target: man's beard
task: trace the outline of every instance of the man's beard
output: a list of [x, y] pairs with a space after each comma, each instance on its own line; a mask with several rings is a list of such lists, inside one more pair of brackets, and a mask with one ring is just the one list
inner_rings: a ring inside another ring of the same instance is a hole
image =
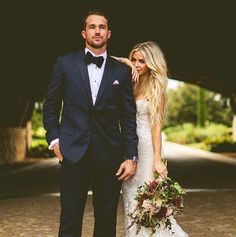
[[100, 42], [102, 43], [96, 44], [95, 44], [91, 41], [87, 41], [87, 44], [93, 48], [99, 49], [103, 47], [103, 46], [107, 44], [107, 40], [105, 41]]

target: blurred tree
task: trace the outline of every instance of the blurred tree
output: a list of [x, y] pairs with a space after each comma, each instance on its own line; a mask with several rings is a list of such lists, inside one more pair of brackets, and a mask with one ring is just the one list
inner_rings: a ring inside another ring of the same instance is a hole
[[32, 127], [33, 131], [36, 131], [38, 128], [43, 127], [43, 117], [42, 112], [43, 102], [39, 101], [41, 102], [36, 102], [34, 108], [34, 109], [31, 120], [32, 124]]
[[197, 125], [201, 127], [205, 127], [206, 117], [206, 108], [205, 93], [205, 89], [200, 87], [198, 89], [197, 106]]
[[[183, 123], [188, 122], [192, 123], [196, 125], [197, 123], [197, 107], [198, 95], [199, 87], [188, 83], [184, 83], [177, 87], [178, 88], [168, 90], [167, 95], [167, 117], [165, 127], [178, 125]], [[233, 113], [228, 102], [228, 98], [224, 98], [219, 94], [204, 89], [205, 93], [204, 99], [206, 106], [206, 121], [217, 123], [221, 123], [228, 126], [232, 126]]]

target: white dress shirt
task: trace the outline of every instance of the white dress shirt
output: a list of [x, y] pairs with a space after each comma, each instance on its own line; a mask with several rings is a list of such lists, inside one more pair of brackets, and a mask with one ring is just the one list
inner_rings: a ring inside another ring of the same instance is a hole
[[93, 101], [93, 104], [95, 104], [96, 99], [101, 82], [104, 70], [106, 58], [107, 58], [107, 54], [106, 50], [103, 54], [99, 55], [96, 55], [90, 51], [86, 48], [85, 50], [85, 54], [89, 51], [92, 55], [96, 57], [97, 56], [102, 56], [104, 57], [104, 61], [101, 67], [102, 68], [97, 67], [96, 65], [92, 63], [87, 65], [89, 77], [90, 83], [91, 92]]
[[[102, 65], [101, 68], [97, 67], [96, 65], [92, 63], [87, 65], [88, 72], [90, 84], [91, 91], [93, 103], [93, 105], [95, 104], [97, 96], [101, 82], [104, 71], [105, 64], [107, 56], [107, 51], [99, 55], [96, 55], [87, 48], [85, 48], [85, 54], [89, 51], [92, 55], [96, 57], [101, 56], [105, 57]], [[50, 142], [49, 149], [51, 150], [56, 143], [59, 143], [59, 138], [56, 138]]]

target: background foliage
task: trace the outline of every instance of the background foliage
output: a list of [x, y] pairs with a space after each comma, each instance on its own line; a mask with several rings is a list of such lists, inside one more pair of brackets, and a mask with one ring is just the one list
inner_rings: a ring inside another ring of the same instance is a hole
[[231, 109], [227, 98], [222, 98], [219, 94], [200, 88], [197, 86], [185, 83], [183, 83], [175, 89], [168, 90], [167, 96], [167, 116], [164, 130], [167, 140], [182, 144], [188, 144], [195, 147], [219, 152], [222, 151], [236, 151], [236, 144], [232, 139], [232, 125], [233, 113]]
[[[164, 130], [167, 140], [183, 144], [189, 144], [196, 147], [216, 151], [236, 151], [236, 146], [232, 139], [232, 122], [233, 114], [227, 98], [222, 98], [219, 94], [200, 88], [197, 86], [185, 83], [181, 83], [176, 89], [168, 89], [167, 96], [167, 112], [166, 121], [164, 126]], [[45, 131], [43, 127], [42, 116], [42, 110], [43, 102], [36, 102], [33, 114], [31, 122], [32, 122], [32, 132], [33, 140], [31, 148], [29, 152], [29, 156], [38, 157], [50, 157], [54, 156], [53, 152], [48, 150], [48, 146], [45, 140]], [[200, 127], [203, 123], [205, 127]]]
[[[178, 125], [185, 123], [192, 123], [197, 125], [197, 111], [198, 95], [199, 87], [191, 84], [183, 83], [175, 89], [169, 89], [167, 93], [167, 117], [165, 127], [173, 126]], [[211, 122], [216, 123], [223, 124], [227, 126], [232, 126], [232, 122], [233, 114], [231, 109], [229, 105], [229, 102], [227, 98], [222, 98], [219, 94], [206, 90], [205, 91], [205, 120]]]

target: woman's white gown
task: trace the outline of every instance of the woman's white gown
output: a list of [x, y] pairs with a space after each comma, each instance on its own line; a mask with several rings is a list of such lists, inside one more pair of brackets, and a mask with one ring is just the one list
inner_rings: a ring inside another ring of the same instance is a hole
[[136, 237], [134, 236], [143, 237], [186, 237], [188, 236], [176, 222], [174, 218], [171, 220], [173, 233], [166, 229], [162, 227], [158, 228], [154, 234], [151, 233], [151, 231], [142, 227], [137, 236], [136, 231], [136, 227], [134, 224], [131, 228], [127, 229], [131, 222], [130, 218], [127, 215], [127, 213], [134, 209], [134, 203], [135, 193], [138, 187], [151, 180], [154, 178], [153, 173], [152, 167], [154, 155], [152, 140], [151, 129], [149, 117], [148, 112], [148, 103], [146, 99], [141, 99], [136, 101], [137, 109], [137, 132], [139, 139], [138, 149], [138, 153], [139, 159], [135, 176], [127, 181], [123, 182], [122, 189], [123, 198], [124, 202], [125, 216], [125, 221], [126, 237]]

